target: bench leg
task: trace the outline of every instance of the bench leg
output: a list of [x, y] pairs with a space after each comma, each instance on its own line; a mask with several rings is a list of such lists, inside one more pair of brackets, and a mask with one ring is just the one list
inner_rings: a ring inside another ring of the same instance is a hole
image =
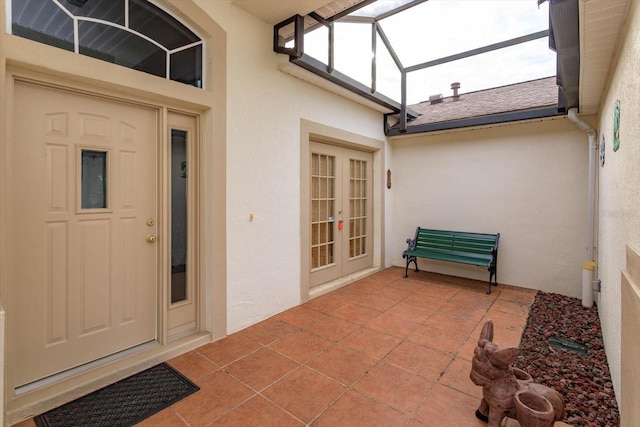
[[417, 264], [417, 258], [414, 256], [407, 256], [406, 266], [405, 269], [405, 273], [404, 278], [407, 278], [408, 276], [408, 268], [410, 263], [413, 262], [415, 266], [415, 271], [418, 272], [419, 270]]
[[497, 280], [497, 273], [495, 270], [491, 269], [489, 270], [490, 274], [488, 291], [485, 293], [490, 294], [491, 294], [491, 289], [492, 285], [495, 286], [497, 286], [498, 285]]

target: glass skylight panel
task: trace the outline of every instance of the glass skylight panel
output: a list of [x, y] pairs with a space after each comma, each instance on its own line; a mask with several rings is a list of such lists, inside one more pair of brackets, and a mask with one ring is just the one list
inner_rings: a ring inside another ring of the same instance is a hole
[[386, 96], [398, 102], [401, 102], [401, 75], [400, 71], [396, 65], [388, 51], [384, 45], [379, 35], [377, 35], [377, 40], [376, 44], [377, 48], [376, 61], [376, 91], [381, 94]]
[[336, 22], [334, 31], [335, 43], [334, 42], [335, 56], [335, 69], [360, 82], [370, 87], [371, 83], [372, 38], [371, 33], [372, 29], [370, 24], [360, 24], [342, 23]]
[[464, 93], [473, 92], [556, 75], [556, 66], [555, 53], [549, 50], [547, 46], [548, 40], [543, 38], [518, 45], [415, 71], [407, 74], [407, 104], [414, 104], [428, 100], [431, 95], [442, 94], [444, 98], [452, 95], [451, 82], [461, 82], [460, 92], [464, 97]]
[[[403, 66], [407, 67], [429, 61], [537, 32], [548, 28], [548, 8], [546, 4], [538, 7], [535, 1], [487, 1], [475, 2], [455, 0], [429, 0], [402, 12], [381, 20], [380, 24], [402, 62]], [[470, 7], [471, 2], [478, 7]]]
[[305, 18], [304, 49], [304, 53], [328, 65], [329, 61], [329, 28], [326, 26], [321, 24], [313, 18], [306, 16]]

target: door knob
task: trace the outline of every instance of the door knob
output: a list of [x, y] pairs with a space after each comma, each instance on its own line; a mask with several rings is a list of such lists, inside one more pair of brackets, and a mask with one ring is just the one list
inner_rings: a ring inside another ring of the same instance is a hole
[[146, 237], [146, 241], [149, 243], [154, 243], [156, 240], [156, 236], [154, 235], [149, 235]]

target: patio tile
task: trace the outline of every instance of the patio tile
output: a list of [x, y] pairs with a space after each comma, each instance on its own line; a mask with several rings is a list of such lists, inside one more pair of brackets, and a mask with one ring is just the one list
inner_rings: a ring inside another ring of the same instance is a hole
[[522, 332], [526, 326], [527, 318], [526, 316], [516, 315], [503, 312], [495, 310], [493, 308], [486, 312], [483, 318], [481, 323], [483, 323], [487, 320], [492, 320], [494, 324], [494, 327], [499, 327], [505, 329]]
[[463, 290], [455, 294], [450, 300], [452, 302], [467, 305], [475, 308], [479, 308], [485, 311], [489, 309], [493, 305], [496, 300], [496, 292], [493, 292], [490, 296], [485, 293], [478, 294], [480, 293]]
[[407, 278], [402, 278], [402, 280], [397, 280], [390, 283], [389, 286], [405, 291], [413, 292], [417, 292], [421, 290], [427, 286], [425, 282], [416, 277], [412, 277], [410, 272], [410, 276]]
[[335, 346], [319, 354], [308, 362], [307, 366], [317, 370], [326, 375], [348, 386], [352, 384], [357, 380], [376, 364], [377, 360], [364, 354], [350, 349], [343, 346]]
[[397, 337], [386, 334], [366, 328], [362, 328], [355, 331], [341, 341], [341, 344], [373, 357], [377, 359], [381, 359], [385, 356], [403, 340]]
[[209, 424], [255, 394], [252, 390], [228, 374], [222, 371], [218, 371], [213, 374], [206, 377], [196, 382], [201, 388], [199, 391], [176, 403], [173, 408], [181, 417], [185, 419], [190, 426], [205, 426]]
[[454, 287], [440, 284], [429, 284], [419, 291], [419, 295], [425, 295], [429, 297], [433, 300], [436, 300], [443, 303], [451, 299], [460, 290]]
[[300, 305], [292, 308], [283, 312], [279, 314], [274, 317], [276, 319], [287, 323], [293, 326], [302, 327], [308, 324], [321, 318], [326, 316], [325, 314], [315, 310], [308, 308], [304, 305]]
[[439, 383], [478, 399], [478, 400], [482, 398], [482, 388], [473, 383], [470, 378], [471, 366], [472, 366], [471, 361], [465, 359], [457, 358], [456, 357], [440, 379]]
[[382, 312], [394, 306], [397, 302], [396, 300], [383, 296], [379, 294], [369, 294], [357, 301], [357, 304], [366, 307]]
[[530, 305], [534, 302], [537, 290], [523, 288], [510, 287], [506, 287], [498, 294], [498, 299], [510, 301], [527, 305], [531, 306]]
[[319, 417], [311, 426], [316, 427], [385, 427], [404, 426], [408, 419], [408, 417], [400, 412], [365, 396], [355, 391], [351, 390], [342, 396]]
[[[472, 357], [484, 320], [491, 318], [494, 322], [494, 343], [501, 348], [517, 347], [536, 291], [501, 285], [489, 296], [485, 295], [486, 283], [428, 272], [410, 273], [410, 279], [403, 279], [404, 268], [392, 267], [251, 326], [228, 337], [171, 359], [169, 363], [199, 385], [201, 390], [144, 421], [143, 426], [246, 426], [435, 427], [487, 427], [474, 416], [482, 391], [469, 378]], [[31, 419], [17, 425], [21, 427], [31, 427], [36, 424]]]
[[386, 311], [386, 313], [406, 319], [421, 323], [425, 322], [435, 311], [437, 307], [432, 309], [428, 308], [421, 307], [402, 301], [397, 304]]
[[336, 310], [333, 314], [346, 320], [363, 325], [374, 318], [381, 313], [379, 310], [376, 310], [353, 303], [350, 303]]
[[385, 357], [384, 361], [425, 377], [433, 381], [437, 381], [450, 363], [452, 359], [451, 355], [443, 352], [422, 346], [408, 341], [404, 341], [395, 348]]
[[431, 295], [421, 292], [410, 296], [403, 300], [404, 303], [410, 304], [426, 310], [435, 311], [439, 309], [442, 305], [448, 301], [449, 297], [444, 297], [440, 294], [435, 295]]
[[255, 396], [249, 400], [217, 420], [210, 427], [236, 427], [240, 426], [245, 427], [298, 427], [305, 426], [303, 422], [297, 419], [261, 396]]
[[425, 378], [413, 374], [396, 366], [381, 361], [379, 364], [354, 384], [353, 388], [376, 400], [389, 405], [397, 409], [406, 414], [413, 414], [433, 386], [433, 382]]
[[168, 363], [181, 373], [193, 381], [197, 381], [201, 378], [211, 374], [219, 368], [217, 365], [197, 352], [189, 352], [171, 359]]
[[320, 414], [324, 409], [341, 395], [345, 390], [344, 386], [333, 380], [305, 366], [302, 366], [278, 382], [263, 391], [263, 395], [306, 423], [308, 423]]
[[436, 312], [424, 323], [443, 329], [448, 329], [459, 333], [468, 335], [472, 332], [479, 322], [479, 319], [460, 317], [438, 312]]
[[374, 330], [403, 338], [408, 335], [417, 328], [420, 324], [414, 321], [390, 314], [383, 313], [378, 316], [367, 323], [367, 327]]
[[300, 330], [289, 335], [269, 345], [270, 348], [301, 363], [304, 363], [314, 356], [330, 347], [333, 342], [304, 330]]
[[354, 323], [334, 316], [328, 316], [325, 318], [321, 319], [306, 326], [304, 329], [315, 334], [332, 341], [338, 341], [358, 329], [360, 325]]
[[266, 345], [300, 329], [285, 322], [271, 318], [251, 326], [239, 332], [245, 337], [252, 339], [264, 345]]
[[452, 301], [455, 296], [444, 304], [438, 309], [438, 313], [450, 315], [450, 316], [468, 319], [474, 319], [478, 321], [484, 316], [487, 310], [483, 308], [479, 307], [475, 307], [465, 304]]
[[415, 418], [428, 427], [486, 427], [486, 423], [481, 421], [475, 417], [475, 412], [481, 400], [439, 384], [435, 384], [426, 399], [417, 412]]
[[304, 304], [308, 308], [313, 309], [322, 313], [328, 314], [332, 314], [336, 310], [353, 301], [356, 298], [347, 298], [335, 296], [332, 294], [326, 294], [319, 297], [313, 299]]
[[468, 339], [467, 335], [447, 329], [443, 329], [432, 325], [427, 324], [425, 325], [421, 325], [413, 331], [407, 336], [407, 340], [420, 345], [441, 351], [451, 353], [456, 353]]
[[189, 426], [182, 418], [180, 418], [172, 408], [167, 408], [150, 417], [135, 425], [138, 427], [176, 427]]
[[379, 295], [386, 298], [391, 299], [397, 302], [399, 302], [410, 296], [414, 294], [414, 292], [410, 292], [397, 287], [387, 286], [374, 291], [373, 295]]
[[475, 319], [471, 317], [465, 317], [453, 316], [445, 313], [435, 312], [425, 323], [425, 324], [434, 326], [438, 328], [454, 331], [464, 335], [469, 335], [481, 321], [479, 319]]
[[497, 299], [494, 303], [491, 308], [492, 311], [497, 311], [520, 316], [528, 317], [529, 310], [532, 304], [523, 303], [501, 299]]
[[212, 343], [203, 346], [197, 349], [197, 352], [211, 361], [221, 366], [223, 366], [248, 354], [256, 350], [262, 346], [255, 341], [244, 337], [239, 334], [234, 334]]
[[225, 370], [247, 385], [258, 391], [263, 389], [295, 369], [300, 365], [296, 362], [268, 348], [263, 348], [242, 358], [228, 365]]
[[478, 341], [478, 337], [474, 337], [472, 334], [469, 338], [458, 351], [457, 356], [458, 358], [462, 358], [471, 361], [474, 354], [474, 351], [477, 346]]

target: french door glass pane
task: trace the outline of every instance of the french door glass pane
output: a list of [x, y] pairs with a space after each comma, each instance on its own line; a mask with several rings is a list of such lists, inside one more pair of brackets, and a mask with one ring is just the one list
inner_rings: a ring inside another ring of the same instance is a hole
[[349, 205], [350, 209], [349, 214], [349, 257], [352, 258], [366, 254], [366, 210], [367, 196], [366, 191], [367, 183], [366, 168], [367, 164], [366, 161], [351, 159], [350, 164]]
[[335, 158], [331, 156], [312, 153], [311, 201], [311, 270], [334, 264], [334, 246], [335, 196]]

